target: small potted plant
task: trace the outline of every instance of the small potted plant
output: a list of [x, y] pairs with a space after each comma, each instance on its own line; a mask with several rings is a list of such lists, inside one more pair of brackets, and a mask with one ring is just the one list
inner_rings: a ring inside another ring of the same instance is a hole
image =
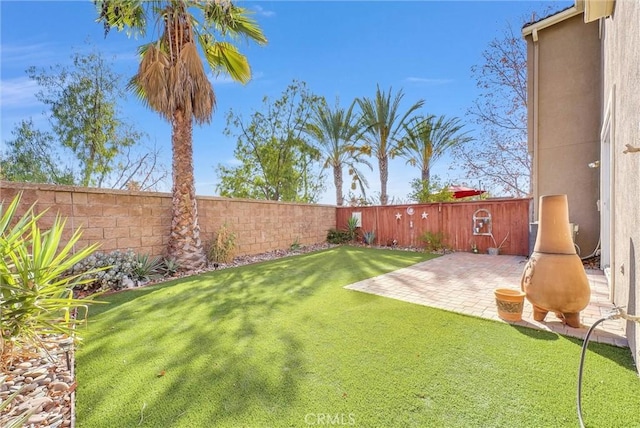
[[478, 254], [479, 252], [477, 245], [475, 241], [471, 241], [470, 244], [471, 248], [471, 252], [475, 254]]

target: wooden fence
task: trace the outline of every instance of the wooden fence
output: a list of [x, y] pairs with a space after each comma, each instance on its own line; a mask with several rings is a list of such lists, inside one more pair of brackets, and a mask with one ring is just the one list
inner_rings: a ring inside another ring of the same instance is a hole
[[[489, 247], [495, 247], [492, 236], [499, 245], [503, 239], [507, 238], [499, 254], [528, 255], [529, 249], [529, 210], [531, 198], [525, 199], [502, 199], [462, 202], [360, 207], [338, 207], [336, 214], [337, 229], [346, 229], [347, 221], [354, 213], [361, 218], [360, 234], [366, 231], [374, 231], [376, 236], [375, 245], [390, 245], [395, 241], [398, 246], [424, 247], [421, 237], [425, 232], [443, 232], [445, 245], [456, 251], [470, 251], [474, 242], [480, 253], [486, 253]], [[477, 217], [474, 223], [474, 213]], [[492, 235], [487, 235], [490, 230]]]

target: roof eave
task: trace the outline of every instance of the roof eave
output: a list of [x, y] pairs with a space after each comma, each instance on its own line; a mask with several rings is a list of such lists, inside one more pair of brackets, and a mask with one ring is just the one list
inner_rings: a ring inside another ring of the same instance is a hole
[[580, 14], [584, 12], [584, 4], [583, 0], [576, 0], [574, 6], [560, 12], [549, 17], [522, 28], [522, 35], [525, 37], [545, 28], [549, 27], [565, 20]]

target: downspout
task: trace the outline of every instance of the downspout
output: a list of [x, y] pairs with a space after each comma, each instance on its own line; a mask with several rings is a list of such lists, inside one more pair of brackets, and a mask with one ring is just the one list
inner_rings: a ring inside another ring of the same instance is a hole
[[534, 212], [531, 221], [536, 221], [538, 211], [539, 187], [539, 115], [539, 41], [537, 28], [534, 28], [532, 32], [532, 39], [534, 52], [533, 57], [533, 119], [532, 133], [533, 149], [533, 178], [534, 178], [532, 187]]

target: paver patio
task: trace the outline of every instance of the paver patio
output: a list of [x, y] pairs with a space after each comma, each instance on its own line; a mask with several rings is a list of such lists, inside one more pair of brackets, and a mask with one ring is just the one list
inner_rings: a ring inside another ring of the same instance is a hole
[[[520, 256], [494, 256], [461, 252], [449, 254], [383, 275], [348, 285], [347, 289], [359, 291], [455, 312], [501, 321], [497, 314], [493, 289], [498, 288], [520, 289], [520, 280], [527, 259]], [[591, 288], [591, 300], [589, 306], [581, 312], [582, 328], [573, 328], [565, 325], [551, 313], [547, 315], [545, 323], [533, 320], [532, 305], [525, 300], [523, 320], [514, 324], [580, 338], [584, 338], [590, 326], [611, 311], [614, 305], [610, 303], [608, 284], [602, 272], [597, 270], [586, 270]], [[590, 340], [627, 348], [628, 342], [624, 335], [624, 321], [620, 319], [603, 321], [592, 333]]]

